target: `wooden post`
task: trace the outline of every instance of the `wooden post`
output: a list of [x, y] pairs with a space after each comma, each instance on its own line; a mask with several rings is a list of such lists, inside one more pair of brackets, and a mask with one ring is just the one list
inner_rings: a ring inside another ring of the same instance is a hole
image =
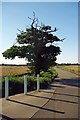
[[24, 75], [24, 94], [27, 94], [27, 77], [28, 76]]
[[8, 77], [5, 77], [5, 98], [7, 99], [9, 95], [9, 82]]
[[40, 83], [39, 78], [39, 74], [37, 74], [37, 90], [38, 92], [40, 88], [39, 81]]

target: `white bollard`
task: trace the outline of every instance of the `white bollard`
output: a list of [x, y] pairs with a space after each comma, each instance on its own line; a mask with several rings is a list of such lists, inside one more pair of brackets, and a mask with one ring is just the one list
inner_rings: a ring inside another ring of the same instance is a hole
[[9, 95], [9, 82], [8, 77], [5, 77], [5, 98], [7, 99]]
[[28, 76], [24, 75], [24, 94], [27, 94], [27, 77]]
[[39, 81], [40, 83], [39, 78], [39, 74], [37, 74], [37, 91], [39, 91], [40, 86]]

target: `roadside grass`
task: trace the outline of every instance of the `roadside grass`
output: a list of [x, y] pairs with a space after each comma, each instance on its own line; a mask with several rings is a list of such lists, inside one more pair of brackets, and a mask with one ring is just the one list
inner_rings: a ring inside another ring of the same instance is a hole
[[80, 76], [80, 66], [76, 65], [64, 65], [60, 66], [57, 66], [57, 67], [62, 69], [65, 70], [69, 71], [76, 74]]

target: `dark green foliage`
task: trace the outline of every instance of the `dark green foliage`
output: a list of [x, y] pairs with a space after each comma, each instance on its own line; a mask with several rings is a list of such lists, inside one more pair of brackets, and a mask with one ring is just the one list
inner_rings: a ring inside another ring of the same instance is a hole
[[58, 73], [57, 72], [54, 68], [55, 67], [50, 67], [49, 71], [51, 72], [53, 77], [57, 77]]
[[[9, 77], [9, 95], [20, 94], [18, 93], [23, 93], [24, 86], [23, 81], [23, 77], [22, 77], [16, 76], [18, 77]], [[2, 85], [2, 96], [3, 98], [5, 94], [4, 90], [5, 92], [5, 81], [3, 76]]]
[[52, 75], [54, 75], [50, 72], [47, 72], [41, 71], [40, 74], [41, 77], [49, 78], [52, 79]]
[[3, 54], [3, 57], [11, 59], [14, 59], [17, 55], [20, 58], [24, 58], [28, 60], [30, 64], [31, 65], [35, 68], [34, 69], [35, 74], [39, 74], [41, 70], [43, 71], [47, 71], [49, 67], [55, 65], [56, 57], [61, 52], [60, 47], [54, 45], [54, 42], [61, 41], [63, 41], [58, 38], [58, 37], [52, 34], [52, 32], [56, 32], [57, 31], [56, 27], [53, 31], [51, 28], [51, 26], [47, 25], [40, 25], [39, 27], [38, 23], [38, 19], [35, 18], [35, 14], [33, 15], [34, 19], [28, 18], [32, 20], [32, 23], [30, 27], [25, 29], [27, 30], [25, 31], [21, 31], [19, 30], [20, 33], [17, 35], [16, 42], [19, 45], [17, 46], [16, 44], [11, 47], [11, 48], [6, 50]]
[[49, 84], [50, 84], [52, 80], [50, 78], [46, 77], [40, 77], [40, 88], [43, 89], [47, 88]]
[[35, 90], [37, 87], [37, 78], [34, 76], [28, 76], [28, 90]]
[[47, 88], [48, 85], [52, 82], [55, 75], [53, 75], [53, 71], [49, 70], [47, 72], [41, 71], [40, 74], [40, 87], [43, 88]]

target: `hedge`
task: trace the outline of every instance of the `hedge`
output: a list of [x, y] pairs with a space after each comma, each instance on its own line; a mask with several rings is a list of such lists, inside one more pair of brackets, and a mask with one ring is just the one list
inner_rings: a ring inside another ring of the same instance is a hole
[[[9, 95], [12, 95], [22, 93], [24, 92], [24, 77], [22, 76], [9, 76]], [[47, 72], [41, 71], [40, 74], [40, 88], [42, 89], [47, 88], [50, 83], [52, 82], [54, 77], [57, 76], [57, 72], [52, 68], [50, 68]], [[28, 91], [35, 90], [37, 89], [37, 77], [36, 77], [33, 75], [34, 76], [30, 75], [32, 76], [28, 76]], [[0, 85], [2, 82], [2, 97], [4, 97], [5, 86], [4, 88], [5, 84], [4, 78], [3, 76], [1, 80], [0, 78]]]

